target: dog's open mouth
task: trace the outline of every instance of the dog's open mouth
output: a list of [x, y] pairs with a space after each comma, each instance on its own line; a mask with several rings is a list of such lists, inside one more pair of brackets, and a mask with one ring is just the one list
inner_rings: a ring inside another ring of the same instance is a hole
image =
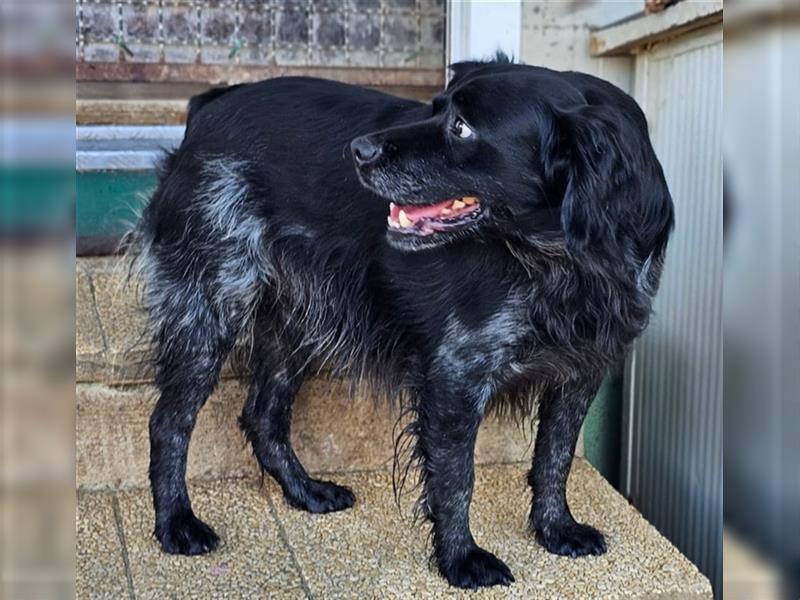
[[400, 233], [425, 236], [440, 232], [451, 231], [473, 223], [482, 214], [479, 199], [471, 195], [427, 205], [399, 205], [390, 202], [390, 213], [387, 219], [390, 230]]

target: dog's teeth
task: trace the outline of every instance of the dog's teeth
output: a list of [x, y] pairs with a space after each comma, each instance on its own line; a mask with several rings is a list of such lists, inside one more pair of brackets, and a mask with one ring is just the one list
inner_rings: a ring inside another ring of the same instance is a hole
[[453, 211], [448, 208], [442, 208], [440, 212], [441, 215], [450, 215], [452, 212]]
[[464, 202], [460, 200], [453, 201], [452, 208], [456, 210], [464, 208], [466, 206], [465, 202]]
[[405, 228], [411, 226], [413, 223], [406, 214], [404, 210], [400, 210], [399, 215], [399, 223], [401, 227]]
[[468, 206], [471, 206], [477, 202], [477, 198], [468, 196], [469, 197], [466, 197], [462, 198], [463, 203]]

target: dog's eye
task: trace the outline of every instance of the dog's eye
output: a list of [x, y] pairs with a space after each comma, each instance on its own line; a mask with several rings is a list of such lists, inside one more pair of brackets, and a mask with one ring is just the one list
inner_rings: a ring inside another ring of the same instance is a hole
[[462, 118], [458, 117], [454, 120], [451, 130], [454, 134], [460, 138], [465, 139], [469, 138], [473, 135], [473, 131], [469, 128]]

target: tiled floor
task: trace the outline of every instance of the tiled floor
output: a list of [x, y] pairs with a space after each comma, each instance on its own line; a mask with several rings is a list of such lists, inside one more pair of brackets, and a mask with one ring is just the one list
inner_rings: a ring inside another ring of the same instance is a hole
[[475, 540], [507, 562], [517, 580], [510, 588], [498, 588], [469, 594], [450, 588], [428, 566], [427, 528], [410, 522], [410, 498], [400, 514], [394, 502], [390, 476], [384, 472], [351, 473], [329, 478], [350, 486], [358, 497], [353, 510], [329, 515], [311, 515], [288, 508], [273, 481], [227, 480], [193, 484], [190, 489], [196, 514], [216, 529], [223, 542], [215, 553], [198, 557], [169, 556], [161, 553], [152, 535], [152, 508], [148, 491], [82, 494], [78, 510], [78, 598], [431, 598], [449, 596], [544, 598], [711, 598], [709, 583], [583, 460], [577, 458], [570, 481], [570, 498], [575, 516], [605, 530], [610, 551], [602, 557], [572, 559], [549, 555], [531, 539], [524, 526], [530, 497], [525, 484], [525, 465], [519, 464], [479, 467], [471, 518]]

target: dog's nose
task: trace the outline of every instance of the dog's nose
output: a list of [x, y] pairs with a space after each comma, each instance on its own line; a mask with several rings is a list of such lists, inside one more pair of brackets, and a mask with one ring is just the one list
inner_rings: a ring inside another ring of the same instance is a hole
[[351, 143], [351, 150], [356, 163], [360, 166], [368, 164], [377, 160], [380, 156], [383, 148], [367, 137], [360, 137], [355, 139]]

